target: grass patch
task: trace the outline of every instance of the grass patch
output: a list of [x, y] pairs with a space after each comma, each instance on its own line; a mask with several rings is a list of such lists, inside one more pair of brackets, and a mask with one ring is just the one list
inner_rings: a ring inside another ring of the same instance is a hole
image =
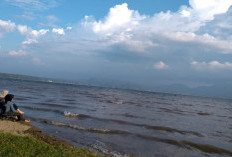
[[57, 146], [51, 145], [42, 141], [40, 141], [32, 137], [24, 137], [13, 135], [8, 133], [4, 133], [0, 132], [0, 156], [9, 157], [16, 157], [14, 156], [21, 157], [58, 157], [56, 156], [63, 157], [91, 157], [101, 157], [103, 156], [93, 152], [90, 152], [89, 150], [77, 148], [72, 146], [61, 146], [63, 145]]

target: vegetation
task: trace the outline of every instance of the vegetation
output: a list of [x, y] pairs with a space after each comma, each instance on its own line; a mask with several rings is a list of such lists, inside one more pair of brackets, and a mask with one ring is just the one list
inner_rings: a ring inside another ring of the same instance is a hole
[[17, 136], [12, 134], [0, 132], [0, 156], [9, 157], [16, 157], [14, 156], [21, 157], [58, 157], [56, 156], [63, 157], [100, 157], [102, 156], [96, 153], [92, 152], [88, 150], [78, 148], [71, 146], [64, 146], [60, 145], [60, 146], [51, 145], [42, 141], [40, 141], [32, 137], [26, 136]]

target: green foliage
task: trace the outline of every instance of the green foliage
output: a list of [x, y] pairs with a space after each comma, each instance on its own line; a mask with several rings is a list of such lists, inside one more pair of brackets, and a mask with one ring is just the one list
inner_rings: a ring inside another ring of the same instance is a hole
[[87, 150], [69, 146], [53, 146], [41, 141], [36, 140], [32, 137], [25, 137], [17, 136], [10, 134], [0, 133], [0, 156], [9, 157], [49, 157], [98, 157], [102, 156], [98, 154]]

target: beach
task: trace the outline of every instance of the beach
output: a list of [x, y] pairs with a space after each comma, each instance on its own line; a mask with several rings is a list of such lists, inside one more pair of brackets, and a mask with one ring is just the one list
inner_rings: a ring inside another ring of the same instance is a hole
[[[1, 138], [0, 145], [1, 147], [0, 152], [0, 156], [4, 156], [8, 157], [13, 156], [23, 157], [24, 156], [48, 156], [46, 155], [53, 156], [72, 156], [74, 157], [78, 155], [79, 156], [87, 156], [98, 157], [103, 156], [94, 152], [91, 152], [87, 150], [77, 148], [72, 146], [68, 143], [67, 142], [62, 140], [46, 134], [37, 128], [34, 127], [29, 124], [22, 122], [17, 122], [9, 120], [2, 120], [1, 118], [0, 123], [0, 134]], [[24, 146], [28, 144], [29, 148], [28, 148]], [[39, 147], [36, 146], [38, 145]], [[30, 150], [32, 149], [33, 151]]]
[[62, 140], [46, 134], [37, 128], [34, 127], [27, 123], [21, 122], [16, 122], [8, 120], [0, 120], [0, 131], [2, 131], [4, 133], [9, 133], [18, 136], [28, 136], [33, 137], [39, 140], [47, 143], [50, 144], [58, 146], [60, 145], [67, 146], [71, 146], [70, 144]]

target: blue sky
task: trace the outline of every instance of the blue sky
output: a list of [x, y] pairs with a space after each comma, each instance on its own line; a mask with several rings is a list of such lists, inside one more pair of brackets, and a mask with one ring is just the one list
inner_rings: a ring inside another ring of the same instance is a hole
[[120, 0], [87, 0], [83, 1], [77, 0], [1, 0], [0, 5], [0, 72], [69, 79], [75, 80], [79, 79], [98, 78], [128, 81], [148, 86], [179, 84], [186, 85], [190, 87], [211, 86], [219, 82], [229, 82], [232, 78], [232, 13], [232, 0], [180, 0], [176, 1], [170, 0], [130, 0], [126, 1]]

